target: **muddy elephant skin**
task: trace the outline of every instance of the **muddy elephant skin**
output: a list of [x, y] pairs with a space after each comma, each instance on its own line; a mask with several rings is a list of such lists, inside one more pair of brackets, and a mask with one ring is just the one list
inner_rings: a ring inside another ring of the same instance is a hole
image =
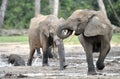
[[[112, 37], [112, 27], [110, 22], [106, 16], [102, 11], [85, 10], [75, 10], [77, 11], [73, 12], [71, 16], [62, 24], [58, 27], [57, 34], [61, 39], [64, 39], [68, 37], [72, 34], [72, 32], [76, 35], [78, 36], [79, 40], [83, 47], [86, 53], [86, 58], [88, 66], [88, 74], [92, 74], [93, 75], [97, 74], [95, 70], [95, 68], [93, 62], [93, 52], [100, 52], [97, 63], [96, 62], [96, 66], [98, 70], [102, 70], [104, 67], [104, 61], [106, 57], [109, 52], [111, 47], [110, 45], [110, 41]], [[65, 30], [69, 31], [65, 34], [62, 34], [64, 30]]]
[[56, 29], [59, 25], [60, 22], [63, 22], [56, 17], [57, 16], [51, 15], [47, 15], [45, 16], [40, 14], [40, 15], [37, 16], [32, 18], [30, 23], [29, 32], [29, 39], [30, 53], [29, 58], [27, 63], [28, 65], [32, 65], [33, 53], [34, 55], [35, 49], [40, 48], [42, 48], [43, 52], [43, 58], [42, 65], [44, 66], [48, 66], [48, 55], [50, 52], [51, 51], [51, 47], [57, 47], [58, 49], [59, 58], [60, 62], [60, 69], [64, 69], [65, 65], [64, 47], [62, 39], [58, 38], [58, 37], [56, 33]]

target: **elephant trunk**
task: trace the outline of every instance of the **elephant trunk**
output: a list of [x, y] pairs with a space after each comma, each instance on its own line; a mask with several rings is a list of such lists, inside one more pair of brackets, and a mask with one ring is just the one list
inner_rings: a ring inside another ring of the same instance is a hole
[[68, 27], [70, 26], [65, 26], [68, 24], [62, 24], [64, 25], [60, 25], [57, 29], [57, 34], [59, 38], [64, 39], [68, 37], [72, 34], [73, 31], [72, 28]]
[[61, 70], [65, 69], [66, 65], [65, 64], [65, 56], [64, 45], [62, 39], [57, 39], [56, 41], [56, 45], [58, 48], [58, 52], [60, 65], [60, 70]]

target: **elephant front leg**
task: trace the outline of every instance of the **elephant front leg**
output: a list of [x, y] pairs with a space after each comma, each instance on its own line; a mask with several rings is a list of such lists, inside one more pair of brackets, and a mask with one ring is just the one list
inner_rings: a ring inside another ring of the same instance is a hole
[[85, 39], [87, 38], [83, 37], [82, 33], [79, 37], [79, 40], [83, 47], [85, 52], [86, 52], [86, 59], [88, 66], [88, 75], [96, 75], [97, 74], [95, 70], [95, 68], [93, 62], [93, 55], [92, 51], [93, 47], [92, 44], [88, 42], [89, 41]]
[[101, 48], [100, 54], [98, 60], [96, 64], [97, 65], [97, 69], [100, 70], [101, 70], [105, 67], [104, 62], [105, 59], [110, 50], [110, 43], [109, 43], [105, 42], [107, 43], [102, 43]]
[[92, 46], [90, 45], [88, 45], [86, 46], [90, 48], [85, 49], [86, 51], [86, 58], [88, 66], [88, 75], [96, 75], [97, 74], [95, 70], [93, 59]]
[[35, 51], [35, 49], [31, 48], [30, 49], [30, 53], [29, 58], [27, 64], [28, 65], [32, 65], [33, 56]]

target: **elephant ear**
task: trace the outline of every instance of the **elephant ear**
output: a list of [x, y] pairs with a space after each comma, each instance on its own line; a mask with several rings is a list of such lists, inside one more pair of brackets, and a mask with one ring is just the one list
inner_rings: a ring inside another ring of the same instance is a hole
[[100, 17], [94, 16], [95, 17], [91, 18], [89, 22], [88, 23], [88, 24], [85, 29], [84, 34], [84, 35], [88, 37], [92, 36], [101, 35], [105, 35], [106, 31], [106, 25], [101, 22], [99, 18]]
[[48, 24], [44, 21], [40, 23], [39, 24], [39, 28], [41, 29], [39, 29], [41, 33], [42, 34], [47, 37], [49, 37], [49, 29]]
[[43, 34], [47, 37], [49, 37], [49, 31], [43, 31]]

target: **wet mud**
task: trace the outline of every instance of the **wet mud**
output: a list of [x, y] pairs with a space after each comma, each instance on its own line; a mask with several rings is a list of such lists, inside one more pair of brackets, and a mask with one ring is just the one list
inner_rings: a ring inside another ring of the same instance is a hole
[[[95, 75], [91, 76], [92, 75], [87, 75], [87, 66], [85, 53], [81, 45], [65, 45], [65, 49], [66, 63], [68, 65], [66, 69], [64, 70], [59, 70], [59, 60], [57, 59], [49, 59], [49, 66], [43, 67], [42, 66], [42, 58], [37, 58], [36, 54], [33, 56], [35, 57], [33, 61], [33, 65], [31, 66], [14, 66], [10, 64], [8, 64], [7, 59], [6, 60], [5, 55], [16, 54], [20, 55], [25, 61], [26, 63], [29, 53], [29, 48], [28, 44], [16, 43], [1, 43], [0, 46], [0, 79], [14, 79], [18, 78], [27, 79], [45, 79], [43, 78], [50, 79], [120, 79], [120, 46], [112, 45], [110, 52], [105, 60], [105, 67], [102, 71], [98, 71], [96, 72], [100, 74], [99, 75]], [[95, 61], [96, 63], [99, 53], [94, 53], [94, 64], [96, 64]]]

